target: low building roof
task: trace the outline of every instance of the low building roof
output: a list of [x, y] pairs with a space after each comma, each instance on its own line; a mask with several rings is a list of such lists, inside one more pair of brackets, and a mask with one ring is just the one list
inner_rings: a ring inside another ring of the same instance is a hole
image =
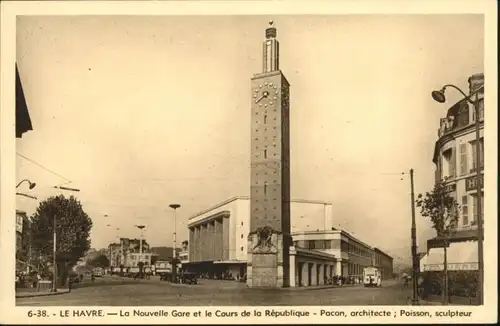
[[[190, 220], [195, 218], [201, 215], [209, 212], [237, 200], [250, 200], [250, 196], [236, 196], [221, 202], [209, 208], [203, 210], [195, 214], [188, 218]], [[330, 202], [315, 200], [297, 199], [293, 199], [289, 202], [294, 203], [306, 203], [317, 204], [332, 205], [332, 203]]]

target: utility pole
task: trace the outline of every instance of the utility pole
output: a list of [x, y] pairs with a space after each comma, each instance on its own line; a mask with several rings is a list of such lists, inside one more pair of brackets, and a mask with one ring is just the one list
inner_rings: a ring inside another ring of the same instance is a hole
[[412, 216], [411, 235], [411, 239], [412, 243], [411, 247], [412, 255], [412, 285], [413, 291], [412, 304], [417, 305], [419, 301], [418, 298], [418, 292], [417, 281], [419, 265], [417, 254], [416, 232], [415, 209], [414, 184], [414, 170], [410, 168], [411, 195], [411, 210]]
[[57, 246], [56, 221], [56, 215], [53, 215], [53, 277], [52, 292], [57, 292], [57, 261], [56, 256], [57, 250]]

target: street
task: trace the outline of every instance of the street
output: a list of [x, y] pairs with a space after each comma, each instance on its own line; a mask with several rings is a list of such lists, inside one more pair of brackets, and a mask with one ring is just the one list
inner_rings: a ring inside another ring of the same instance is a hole
[[155, 280], [143, 280], [137, 281], [108, 277], [103, 277], [91, 286], [73, 289], [70, 293], [61, 295], [51, 296], [20, 298], [16, 299], [16, 304], [23, 306], [243, 306], [247, 305], [252, 306], [323, 305], [407, 305], [407, 296], [411, 296], [411, 289], [393, 281], [388, 281], [380, 288], [366, 288], [361, 285], [329, 288], [307, 289], [254, 289], [246, 288], [245, 284], [230, 281], [202, 280], [196, 285], [172, 284]]

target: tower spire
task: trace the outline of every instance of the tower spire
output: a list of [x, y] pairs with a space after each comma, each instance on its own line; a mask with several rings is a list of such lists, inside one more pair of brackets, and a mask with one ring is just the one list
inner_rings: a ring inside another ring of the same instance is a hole
[[266, 39], [263, 44], [263, 72], [265, 73], [279, 70], [279, 43], [276, 39], [277, 33], [276, 27], [274, 25], [274, 21], [270, 19], [269, 23], [269, 27], [266, 29], [265, 34]]

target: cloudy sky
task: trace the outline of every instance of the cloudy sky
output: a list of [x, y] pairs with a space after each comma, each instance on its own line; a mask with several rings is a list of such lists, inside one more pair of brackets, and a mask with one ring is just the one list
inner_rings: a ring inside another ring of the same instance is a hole
[[[178, 241], [187, 239], [186, 221], [190, 215], [233, 196], [250, 194], [250, 77], [261, 70], [261, 46], [269, 18], [273, 19], [278, 29], [281, 69], [291, 84], [291, 198], [332, 201], [335, 220], [364, 241], [404, 257], [410, 254], [410, 182], [408, 177], [400, 180], [400, 173], [415, 168], [415, 192], [430, 190], [434, 179], [434, 167], [431, 160], [440, 117], [444, 116], [448, 106], [435, 103], [429, 93], [445, 83], [453, 83], [466, 90], [468, 76], [483, 71], [484, 42], [483, 17], [479, 15], [327, 15], [317, 16], [26, 16], [17, 18], [17, 60], [34, 129], [16, 141], [16, 151], [30, 160], [17, 155], [17, 180], [28, 178], [38, 184], [30, 193], [40, 200], [59, 193], [52, 187], [67, 181], [37, 165], [33, 161], [72, 181], [68, 186], [81, 189], [77, 196], [93, 220], [92, 247], [104, 247], [118, 236], [139, 236], [135, 224], [147, 224], [146, 238], [153, 245], [172, 245], [173, 214], [167, 205], [179, 202], [177, 223]], [[420, 251], [425, 249], [425, 240], [434, 234], [426, 220], [417, 214]], [[17, 208], [33, 213], [39, 202], [18, 196]], [[450, 91], [449, 106], [460, 96]]]

